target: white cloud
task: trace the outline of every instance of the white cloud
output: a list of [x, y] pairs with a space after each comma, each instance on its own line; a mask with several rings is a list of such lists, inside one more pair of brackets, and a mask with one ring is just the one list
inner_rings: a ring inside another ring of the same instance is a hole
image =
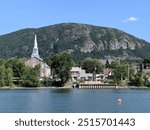
[[140, 20], [138, 18], [131, 16], [133, 17], [126, 18], [128, 19], [123, 20], [124, 23], [129, 22], [134, 22]]

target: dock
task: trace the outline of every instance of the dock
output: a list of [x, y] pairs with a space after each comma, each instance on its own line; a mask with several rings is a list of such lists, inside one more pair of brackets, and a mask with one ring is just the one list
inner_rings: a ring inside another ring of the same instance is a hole
[[106, 84], [102, 83], [104, 84], [97, 82], [88, 82], [84, 83], [80, 83], [78, 87], [80, 89], [116, 89], [117, 87], [117, 85], [113, 84]]

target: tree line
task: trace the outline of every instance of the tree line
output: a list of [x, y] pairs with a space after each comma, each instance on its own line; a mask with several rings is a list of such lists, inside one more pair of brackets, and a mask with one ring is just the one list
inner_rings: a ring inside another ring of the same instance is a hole
[[9, 87], [16, 86], [22, 86], [27, 87], [25, 86], [32, 87], [36, 87], [40, 86], [39, 78], [39, 74], [37, 68], [38, 67], [33, 68], [27, 67], [22, 59], [7, 59], [9, 60], [0, 59], [0, 87], [9, 86]]
[[[52, 78], [46, 78], [42, 80], [40, 80], [40, 65], [38, 65], [33, 68], [31, 68], [25, 65], [24, 60], [25, 59], [15, 59], [17, 58], [11, 59], [0, 59], [0, 87], [9, 86], [33, 87], [48, 86], [59, 86], [59, 87], [63, 86], [70, 80], [71, 76], [71, 75], [70, 71], [73, 66], [77, 66], [82, 68], [83, 70], [84, 68], [87, 73], [98, 73], [96, 74], [102, 73], [102, 72], [104, 68], [108, 68], [112, 70], [112, 74], [111, 79], [107, 79], [103, 82], [109, 83], [113, 83], [118, 85], [127, 86], [129, 85], [134, 86], [150, 86], [150, 82], [149, 79], [150, 73], [144, 73], [142, 69], [142, 66], [140, 70], [136, 72], [136, 65], [123, 61], [118, 61], [116, 60], [109, 63], [108, 59], [105, 64], [102, 64], [99, 59], [94, 59], [88, 58], [84, 60], [79, 62], [75, 62], [72, 57], [71, 54], [64, 52], [61, 53], [55, 54], [50, 57], [48, 57], [44, 59], [50, 67], [51, 68]], [[147, 63], [150, 63], [150, 61], [145, 60], [144, 62], [146, 67], [147, 67]]]

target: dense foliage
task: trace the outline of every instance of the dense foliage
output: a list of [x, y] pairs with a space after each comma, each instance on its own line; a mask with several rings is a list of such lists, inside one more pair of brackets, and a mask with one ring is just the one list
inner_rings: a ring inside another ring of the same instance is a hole
[[113, 78], [114, 82], [120, 85], [121, 85], [124, 80], [124, 84], [125, 82], [127, 86], [130, 80], [131, 81], [135, 75], [135, 71], [134, 66], [126, 62], [122, 61], [112, 61], [111, 66], [110, 64], [112, 71], [113, 69]]
[[[132, 57], [144, 58], [149, 57], [150, 57], [150, 45], [145, 41], [137, 38], [119, 30], [110, 28], [100, 27], [83, 24], [78, 24], [72, 23], [68, 24], [59, 24], [51, 26], [44, 27], [37, 29], [25, 29], [14, 32], [6, 35], [0, 36], [0, 57], [3, 58], [9, 58], [16, 57], [20, 58], [25, 57], [29, 57], [31, 54], [33, 46], [34, 40], [34, 35], [36, 32], [37, 36], [40, 55], [43, 58], [45, 58], [57, 53], [66, 51], [72, 54], [73, 58], [78, 61], [88, 57], [93, 58], [103, 58], [107, 56], [116, 57], [123, 57], [125, 53], [126, 54]], [[120, 42], [126, 37], [128, 37], [128, 44], [134, 44], [138, 45], [139, 42], [142, 46], [138, 47], [134, 50], [130, 49], [131, 48], [123, 49], [122, 48], [115, 50], [111, 50], [110, 45], [113, 41], [117, 41]], [[86, 48], [82, 50], [86, 51], [87, 49], [91, 49], [91, 51], [84, 53], [86, 52], [81, 51], [81, 48]], [[103, 46], [103, 50], [98, 50], [99, 45], [100, 47]], [[94, 45], [94, 47], [90, 48], [90, 47]]]
[[22, 86], [25, 87], [40, 87], [41, 86], [40, 82], [39, 78], [40, 79], [39, 73], [36, 69], [30, 68], [26, 68], [26, 70], [24, 74], [22, 76]]
[[86, 59], [81, 63], [81, 67], [86, 70], [87, 73], [94, 73], [94, 72], [98, 73], [102, 72], [102, 71], [104, 67], [104, 66], [99, 60], [95, 59]]
[[72, 57], [70, 54], [63, 52], [65, 53], [60, 53], [52, 56], [46, 60], [47, 62], [51, 67], [53, 76], [53, 80], [51, 81], [50, 82], [49, 78], [46, 78], [41, 81], [40, 78], [40, 65], [38, 65], [33, 68], [31, 68], [25, 65], [24, 60], [25, 59], [17, 59], [17, 58], [6, 60], [1, 59], [0, 62], [0, 87], [9, 86], [13, 86], [13, 83], [15, 86], [28, 87], [36, 87], [54, 85], [62, 86], [68, 81], [69, 81], [71, 75], [70, 74], [71, 67], [72, 67], [74, 62], [73, 61]]
[[0, 87], [7, 86], [12, 86], [13, 85], [12, 76], [13, 75], [12, 68], [6, 66], [6, 61], [2, 59], [0, 59]]
[[54, 80], [55, 78], [57, 82], [58, 81], [59, 82], [58, 86], [62, 86], [69, 80], [71, 75], [70, 72], [72, 65], [73, 67], [73, 62], [72, 58], [70, 54], [63, 52], [65, 53], [60, 53], [55, 55], [50, 58], [51, 62], [51, 66], [53, 77]]
[[19, 59], [15, 59], [5, 60], [1, 59], [0, 62], [0, 87], [9, 86], [14, 86], [12, 85], [27, 87], [37, 87], [41, 85], [40, 83], [40, 79], [38, 70], [35, 66], [35, 68], [30, 68], [26, 66], [25, 65], [23, 61], [24, 60]]

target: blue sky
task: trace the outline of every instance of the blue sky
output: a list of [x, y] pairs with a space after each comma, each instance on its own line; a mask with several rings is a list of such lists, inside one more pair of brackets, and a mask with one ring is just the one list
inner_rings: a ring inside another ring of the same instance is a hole
[[44, 26], [67, 22], [74, 22], [90, 24], [94, 25], [101, 26], [111, 27], [119, 29], [138, 37], [146, 40], [150, 42], [150, 31], [149, 27], [150, 21], [150, 0], [0, 0], [0, 35], [1, 35], [21, 29], [28, 28], [36, 28]]

